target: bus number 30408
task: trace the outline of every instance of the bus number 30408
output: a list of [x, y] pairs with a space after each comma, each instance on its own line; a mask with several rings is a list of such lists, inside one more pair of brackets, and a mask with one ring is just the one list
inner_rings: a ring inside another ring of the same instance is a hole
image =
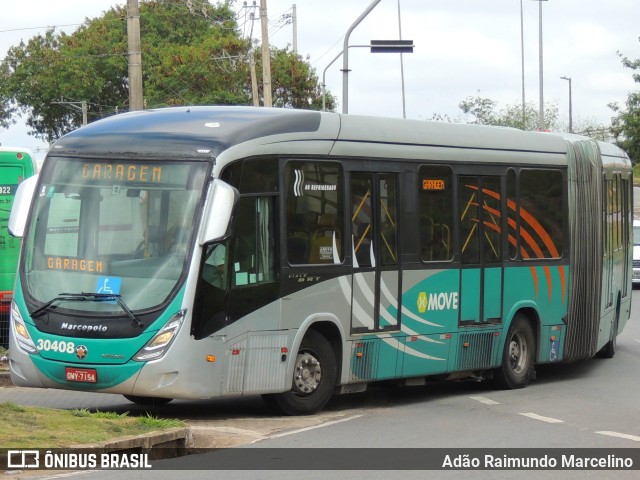
[[37, 345], [38, 350], [43, 351], [51, 351], [63, 353], [74, 354], [75, 352], [75, 342], [57, 341], [59, 340], [52, 341], [48, 339], [45, 340], [39, 339]]

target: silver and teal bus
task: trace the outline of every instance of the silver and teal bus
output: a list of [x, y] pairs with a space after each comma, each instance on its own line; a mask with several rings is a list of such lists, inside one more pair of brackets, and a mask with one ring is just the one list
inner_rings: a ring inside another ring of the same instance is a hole
[[322, 409], [334, 393], [360, 392], [373, 382], [390, 381], [411, 385], [442, 379], [482, 378], [504, 388], [524, 387], [534, 378], [536, 365], [614, 356], [617, 336], [629, 318], [631, 299], [632, 170], [628, 157], [615, 146], [584, 138], [472, 125], [460, 125], [289, 110], [242, 107], [184, 107], [123, 114], [81, 128], [55, 142], [37, 179], [23, 183], [11, 214], [10, 230], [24, 238], [16, 290], [11, 309], [10, 370], [15, 385], [116, 393], [138, 403], [162, 403], [172, 399], [201, 399], [262, 395], [268, 405], [285, 414], [309, 414]]
[[35, 174], [37, 168], [35, 160], [31, 152], [27, 149], [19, 147], [0, 147], [0, 347], [8, 347], [9, 314], [20, 250], [20, 241], [8, 234], [8, 224], [14, 197], [19, 184], [25, 179]]

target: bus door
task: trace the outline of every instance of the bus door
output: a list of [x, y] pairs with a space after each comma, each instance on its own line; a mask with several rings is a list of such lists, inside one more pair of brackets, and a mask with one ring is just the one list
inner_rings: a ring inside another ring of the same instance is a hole
[[399, 271], [397, 196], [398, 175], [389, 173], [352, 173], [350, 182], [351, 202], [351, 228], [353, 272], [352, 284], [353, 288], [351, 324], [352, 333], [374, 332], [399, 329], [398, 312], [400, 282]]
[[501, 321], [503, 281], [501, 262], [502, 235], [501, 188], [500, 176], [460, 176], [458, 184], [460, 231], [461, 284], [460, 289], [460, 324], [497, 323]]

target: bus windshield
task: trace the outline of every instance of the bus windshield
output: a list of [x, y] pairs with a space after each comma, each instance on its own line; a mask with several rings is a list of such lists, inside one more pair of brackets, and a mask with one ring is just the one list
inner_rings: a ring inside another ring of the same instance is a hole
[[[132, 311], [154, 308], [166, 301], [178, 286], [190, 255], [208, 164], [201, 162], [187, 162], [95, 161], [50, 157], [45, 163], [34, 200], [32, 221], [24, 237], [23, 282], [33, 303], [41, 306], [59, 298], [54, 307], [87, 312], [122, 314], [122, 302]], [[90, 294], [111, 294], [118, 297], [110, 298]]]

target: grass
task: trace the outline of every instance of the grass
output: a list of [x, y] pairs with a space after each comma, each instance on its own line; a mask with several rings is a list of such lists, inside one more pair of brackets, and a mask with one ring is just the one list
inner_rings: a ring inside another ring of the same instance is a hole
[[19, 406], [13, 403], [0, 403], [0, 444], [5, 448], [65, 448], [73, 445], [90, 444], [112, 440], [118, 437], [143, 434], [148, 432], [184, 426], [183, 421], [170, 419], [160, 419], [149, 415], [138, 417], [129, 417], [127, 413], [99, 412], [91, 412], [85, 409], [65, 410]]

